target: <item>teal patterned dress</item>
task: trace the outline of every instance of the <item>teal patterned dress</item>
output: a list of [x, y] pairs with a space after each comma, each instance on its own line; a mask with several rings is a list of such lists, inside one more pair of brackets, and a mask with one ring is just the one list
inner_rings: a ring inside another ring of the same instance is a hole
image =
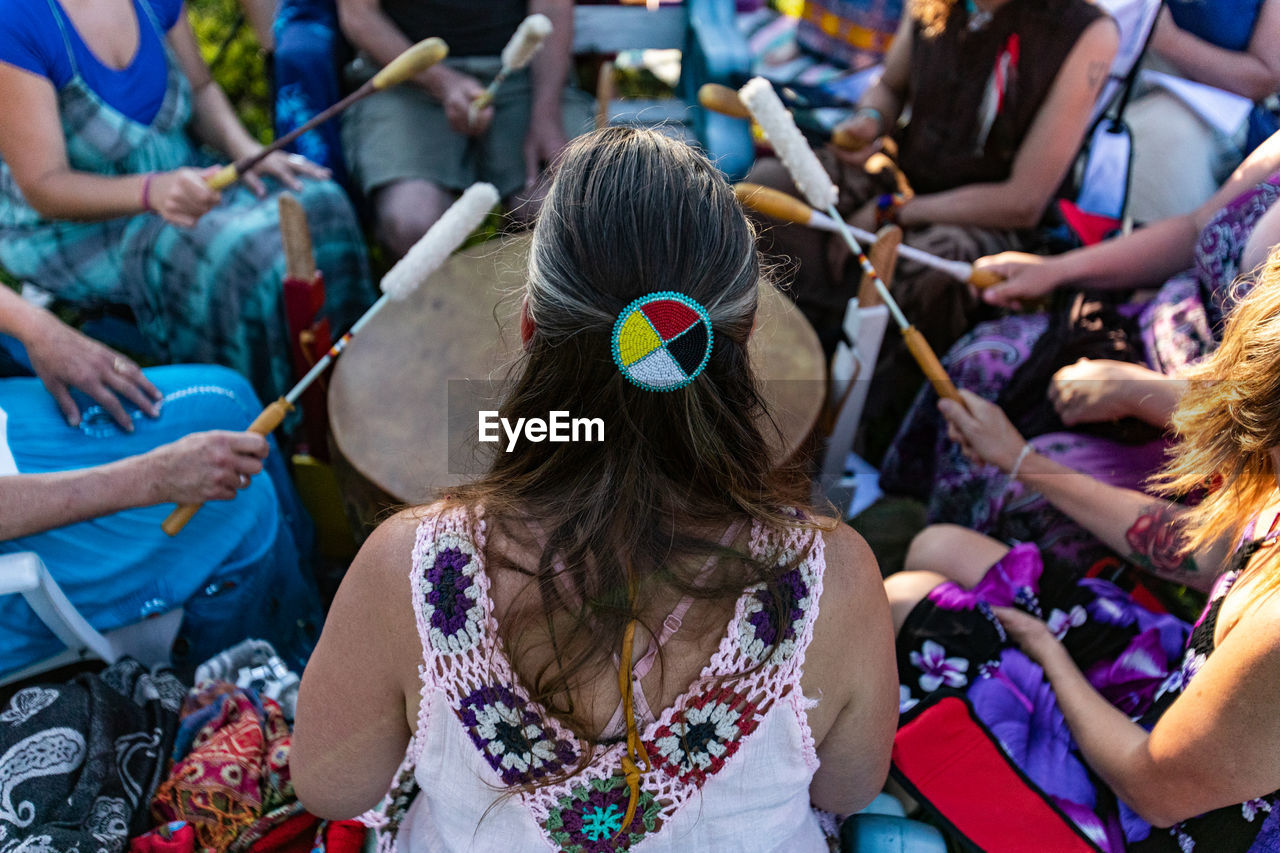
[[[177, 227], [152, 212], [89, 223], [45, 219], [26, 201], [7, 164], [0, 160], [0, 267], [75, 304], [127, 304], [159, 359], [168, 362], [211, 362], [229, 366], [249, 378], [260, 398], [273, 399], [289, 388], [293, 378], [282, 298], [284, 264], [277, 210], [278, 188], [260, 200], [241, 184], [224, 191], [221, 202], [190, 228]], [[109, 105], [84, 82], [71, 41], [79, 37], [54, 0], [45, 0], [53, 11], [75, 75], [56, 94], [70, 168], [103, 175], [124, 175], [210, 165], [213, 161], [187, 133], [192, 119], [192, 93], [187, 79], [166, 45], [167, 77], [163, 102], [151, 124], [142, 124]], [[328, 293], [323, 311], [338, 332], [354, 321], [374, 299], [362, 235], [348, 200], [334, 182], [307, 180], [298, 196], [306, 212]], [[164, 34], [146, 1], [142, 0], [139, 30], [149, 26], [163, 40]]]

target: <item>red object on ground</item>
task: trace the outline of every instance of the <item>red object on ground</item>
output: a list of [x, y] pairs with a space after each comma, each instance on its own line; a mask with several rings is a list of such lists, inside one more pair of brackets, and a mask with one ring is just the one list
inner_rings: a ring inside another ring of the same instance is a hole
[[987, 851], [1054, 851], [1058, 853], [1097, 853], [1098, 849], [1076, 830], [1075, 826], [1043, 796], [1009, 759], [989, 731], [974, 716], [968, 702], [957, 696], [945, 696], [917, 713], [897, 731], [892, 754], [893, 765], [912, 792], [979, 849]]

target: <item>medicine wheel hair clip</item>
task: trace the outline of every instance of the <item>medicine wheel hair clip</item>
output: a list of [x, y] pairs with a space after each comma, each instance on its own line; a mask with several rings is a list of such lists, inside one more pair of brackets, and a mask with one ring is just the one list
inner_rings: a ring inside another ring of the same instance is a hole
[[693, 299], [681, 293], [662, 291], [636, 299], [621, 312], [613, 328], [611, 346], [613, 359], [624, 376], [633, 384], [646, 390], [667, 391], [678, 389], [692, 382], [703, 370], [711, 355], [713, 336], [710, 316], [705, 308]]

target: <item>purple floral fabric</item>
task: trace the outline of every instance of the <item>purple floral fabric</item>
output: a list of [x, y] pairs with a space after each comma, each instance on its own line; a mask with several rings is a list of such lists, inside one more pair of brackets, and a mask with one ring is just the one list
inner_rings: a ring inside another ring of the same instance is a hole
[[[947, 437], [933, 389], [924, 385], [881, 465], [881, 486], [890, 493], [914, 496], [927, 501], [929, 523], [958, 523], [1002, 541], [1037, 541], [1049, 563], [1080, 573], [1111, 552], [1094, 537], [1020, 484], [1010, 483], [997, 469], [971, 464]], [[1252, 286], [1249, 280], [1239, 281], [1241, 252], [1258, 219], [1280, 198], [1279, 173], [1226, 205], [1201, 232], [1195, 251], [1195, 269], [1170, 279], [1141, 313], [1138, 321], [1146, 358], [1151, 368], [1171, 375], [1215, 349], [1226, 313]], [[978, 325], [952, 347], [942, 360], [955, 384], [994, 402], [1049, 326], [1047, 314], [1011, 315]], [[1123, 445], [1069, 431], [1038, 436], [1030, 441], [1038, 452], [1069, 467], [1124, 488], [1139, 488], [1164, 460], [1164, 441], [1135, 446]]]
[[1130, 592], [1103, 579], [1089, 578], [1053, 589], [1045, 586], [1039, 550], [1029, 544], [1015, 547], [970, 591], [949, 583], [937, 587], [909, 614], [898, 637], [900, 710], [904, 713], [937, 691], [961, 692], [1015, 764], [1099, 849], [1108, 853], [1182, 853], [1197, 851], [1260, 853], [1280, 849], [1280, 798], [1276, 794], [1210, 812], [1166, 829], [1152, 827], [1120, 801], [1088, 770], [1041, 668], [1009, 643], [990, 607], [1012, 605], [1043, 618], [1054, 628], [1091, 685], [1124, 713], [1149, 730], [1191, 682], [1212, 652], [1218, 608], [1236, 575], [1258, 545], [1250, 543], [1237, 554], [1236, 565], [1213, 590], [1208, 607], [1195, 626], [1138, 604]]

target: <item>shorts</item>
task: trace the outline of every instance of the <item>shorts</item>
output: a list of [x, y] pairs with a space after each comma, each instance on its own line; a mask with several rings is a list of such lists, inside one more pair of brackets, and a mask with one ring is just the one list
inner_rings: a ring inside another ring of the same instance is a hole
[[[532, 86], [528, 69], [510, 75], [499, 88], [494, 101], [494, 120], [485, 135], [469, 138], [451, 129], [441, 104], [418, 85], [407, 84], [379, 92], [356, 103], [343, 114], [342, 142], [354, 181], [366, 196], [379, 188], [398, 181], [420, 179], [453, 191], [461, 191], [478, 181], [491, 182], [505, 199], [525, 185], [523, 146], [530, 118]], [[571, 86], [567, 87], [562, 99], [565, 133], [570, 138], [592, 129], [594, 104], [586, 93]], [[487, 86], [502, 66], [498, 57], [463, 57], [444, 60], [450, 68], [475, 77]], [[358, 59], [349, 71], [349, 81], [358, 84], [371, 75], [374, 66]]]

